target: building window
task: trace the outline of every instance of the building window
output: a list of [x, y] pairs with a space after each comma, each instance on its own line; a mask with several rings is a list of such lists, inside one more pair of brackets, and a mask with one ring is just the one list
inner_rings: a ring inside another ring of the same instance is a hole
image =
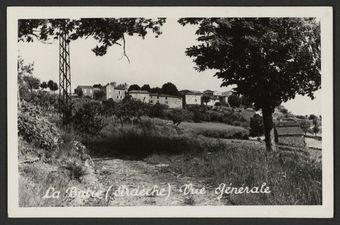
[[164, 98], [167, 99], [167, 97]]
[[168, 104], [168, 101], [165, 101], [166, 104]]
[[120, 90], [119, 92], [119, 96], [121, 94]]
[[159, 99], [159, 96], [157, 96], [157, 99]]
[[153, 103], [153, 100], [150, 100], [150, 103]]
[[119, 97], [120, 96], [117, 96], [117, 100]]

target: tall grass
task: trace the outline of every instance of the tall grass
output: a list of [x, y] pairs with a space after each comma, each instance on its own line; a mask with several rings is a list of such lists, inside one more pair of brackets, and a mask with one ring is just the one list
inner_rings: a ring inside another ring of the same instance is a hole
[[115, 156], [133, 159], [143, 159], [147, 162], [157, 164], [161, 163], [168, 164], [171, 171], [216, 187], [221, 183], [231, 184], [235, 186], [259, 186], [265, 182], [271, 189], [271, 194], [255, 194], [229, 195], [225, 196], [226, 204], [249, 205], [253, 204], [270, 205], [317, 205], [322, 203], [321, 192], [321, 164], [309, 160], [308, 154], [303, 151], [291, 151], [283, 149], [273, 154], [267, 154], [264, 145], [241, 141], [236, 143], [189, 134], [177, 133], [172, 130], [164, 131], [163, 127], [151, 122], [133, 127], [118, 128], [112, 127], [112, 133], [108, 132], [100, 138], [91, 141], [90, 146], [94, 154]]
[[321, 165], [310, 161], [306, 156], [300, 153], [283, 151], [276, 154], [266, 155], [265, 149], [260, 145], [224, 143], [216, 142], [209, 145], [213, 148], [208, 148], [201, 152], [196, 153], [188, 152], [175, 156], [157, 155], [152, 155], [144, 159], [150, 163], [164, 163], [169, 164], [170, 168], [176, 173], [195, 178], [212, 185], [216, 187], [221, 183], [231, 184], [236, 187], [247, 186], [251, 187], [261, 185], [264, 181], [271, 188], [271, 194], [260, 194], [256, 195], [252, 194], [232, 195], [226, 196], [228, 204], [246, 205], [250, 204], [273, 205], [277, 204], [282, 205], [317, 205], [322, 203], [321, 170]]

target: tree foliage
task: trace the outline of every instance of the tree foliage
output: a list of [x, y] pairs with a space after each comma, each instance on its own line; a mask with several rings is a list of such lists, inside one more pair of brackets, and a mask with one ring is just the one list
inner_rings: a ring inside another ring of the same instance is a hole
[[151, 87], [150, 93], [161, 94], [162, 94], [162, 89], [158, 87], [153, 87], [152, 89]]
[[228, 103], [229, 103], [231, 107], [239, 107], [241, 103], [241, 101], [240, 97], [234, 94], [232, 94], [232, 95], [228, 97]]
[[211, 100], [211, 97], [208, 95], [203, 95], [202, 97], [202, 101], [205, 105], [206, 104]]
[[191, 112], [185, 109], [173, 109], [166, 112], [166, 117], [170, 119], [177, 128], [181, 122], [191, 120], [193, 116]]
[[103, 100], [105, 96], [105, 91], [103, 90], [97, 90], [99, 91], [94, 91], [93, 96], [94, 99], [97, 100]]
[[18, 41], [32, 42], [34, 40], [38, 40], [43, 42], [47, 42], [58, 38], [59, 34], [64, 33], [68, 34], [68, 41], [75, 40], [79, 38], [87, 38], [91, 36], [99, 43], [91, 50], [98, 56], [106, 55], [108, 47], [115, 45], [122, 45], [124, 50], [123, 54], [126, 56], [125, 51], [125, 35], [137, 35], [143, 38], [150, 32], [154, 33], [157, 38], [161, 33], [160, 27], [165, 23], [165, 18], [150, 19], [144, 18], [82, 18], [80, 19], [20, 19], [18, 23]]
[[45, 81], [41, 83], [40, 86], [43, 90], [47, 88], [48, 86], [46, 82]]
[[136, 90], [140, 90], [141, 89], [139, 85], [135, 84], [133, 84], [129, 86], [128, 91]]
[[305, 134], [310, 130], [311, 126], [311, 124], [310, 120], [303, 118], [305, 119], [302, 119], [299, 123], [301, 128]]
[[92, 102], [87, 102], [81, 107], [77, 109], [73, 117], [72, 118], [73, 125], [77, 132], [78, 132], [83, 135], [84, 135], [85, 138], [89, 138], [94, 136], [98, 134], [105, 125], [103, 119], [100, 115], [101, 110], [101, 106], [100, 103]]
[[272, 116], [275, 107], [282, 103], [294, 98], [297, 94], [304, 95], [314, 98], [314, 92], [320, 88], [321, 84], [320, 68], [321, 64], [320, 57], [320, 23], [314, 18], [183, 18], [178, 21], [181, 25], [192, 24], [197, 26], [198, 44], [187, 48], [186, 55], [193, 57], [199, 71], [210, 69], [216, 71], [214, 75], [222, 80], [222, 86], [234, 85], [234, 93], [246, 96], [254, 105], [256, 109], [262, 109], [264, 122], [267, 149], [271, 151], [270, 131], [273, 127]]
[[262, 136], [264, 133], [263, 120], [261, 116], [257, 114], [255, 114], [250, 120], [250, 131], [249, 136], [255, 137]]
[[144, 90], [150, 92], [151, 90], [150, 85], [148, 84], [144, 84], [141, 88], [141, 90]]
[[179, 92], [177, 88], [173, 83], [169, 82], [168, 82], [164, 84], [163, 85], [161, 89], [163, 94], [174, 95], [179, 95]]
[[81, 88], [79, 87], [77, 87], [74, 91], [76, 95], [77, 93], [78, 97], [83, 97], [83, 92]]
[[23, 75], [23, 80], [27, 86], [31, 91], [34, 89], [39, 89], [40, 85], [40, 80], [37, 78], [31, 75], [25, 75], [24, 77]]

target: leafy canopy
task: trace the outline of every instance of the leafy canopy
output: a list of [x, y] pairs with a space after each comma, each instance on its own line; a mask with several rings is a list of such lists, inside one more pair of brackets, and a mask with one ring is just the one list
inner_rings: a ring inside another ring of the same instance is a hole
[[[35, 39], [45, 42], [58, 38], [59, 34], [66, 32], [68, 35], [68, 41], [75, 40], [79, 38], [87, 38], [90, 36], [98, 41], [98, 45], [91, 50], [98, 56], [106, 55], [107, 48], [115, 44], [119, 45], [123, 45], [125, 55], [125, 34], [130, 36], [137, 35], [143, 38], [150, 32], [154, 33], [157, 38], [161, 33], [160, 27], [165, 23], [165, 18], [150, 19], [142, 18], [82, 18], [80, 19], [65, 20], [63, 19], [23, 19], [19, 20], [18, 41], [22, 41], [31, 42]], [[122, 40], [122, 44], [118, 42]]]
[[274, 107], [295, 97], [295, 94], [306, 95], [313, 99], [313, 92], [320, 88], [321, 83], [320, 66], [320, 23], [314, 18], [183, 18], [178, 21], [181, 25], [191, 24], [197, 26], [198, 44], [186, 49], [186, 54], [194, 59], [198, 71], [203, 71], [209, 69], [216, 71], [215, 76], [222, 79], [222, 86], [235, 85], [235, 93], [247, 96], [250, 101], [255, 103], [255, 107], [273, 110]]

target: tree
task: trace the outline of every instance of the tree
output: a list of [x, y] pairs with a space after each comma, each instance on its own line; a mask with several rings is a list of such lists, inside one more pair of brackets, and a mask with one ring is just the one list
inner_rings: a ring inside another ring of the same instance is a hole
[[36, 39], [45, 43], [54, 39], [58, 39], [59, 33], [65, 33], [69, 34], [67, 41], [75, 40], [79, 38], [86, 38], [91, 36], [99, 43], [91, 50], [98, 56], [106, 55], [108, 47], [115, 45], [120, 45], [123, 49], [123, 55], [129, 60], [126, 54], [125, 47], [125, 35], [131, 36], [136, 35], [145, 38], [148, 32], [154, 33], [157, 38], [161, 33], [160, 27], [165, 23], [165, 18], [150, 19], [144, 18], [82, 18], [80, 19], [71, 19], [67, 20], [63, 19], [20, 19], [18, 22], [18, 41], [31, 42]]
[[302, 130], [303, 130], [305, 134], [308, 132], [311, 127], [311, 124], [309, 120], [308, 119], [304, 119], [300, 121], [300, 126]]
[[20, 55], [18, 58], [17, 68], [18, 74], [18, 92], [17, 96], [18, 100], [18, 106], [20, 109], [21, 105], [21, 99], [27, 95], [28, 93], [28, 88], [24, 81], [23, 77], [26, 76], [31, 76], [33, 75], [34, 65], [33, 63], [27, 64], [26, 65]]
[[234, 93], [247, 96], [254, 105], [255, 109], [262, 109], [267, 151], [273, 150], [270, 133], [273, 127], [272, 115], [276, 106], [291, 99], [295, 98], [296, 94], [305, 95], [313, 99], [315, 91], [319, 89], [321, 84], [320, 65], [320, 22], [314, 18], [184, 18], [179, 20], [181, 25], [192, 24], [196, 26], [199, 44], [187, 48], [186, 55], [193, 57], [199, 71], [211, 69], [216, 71], [215, 76], [222, 79], [222, 86], [234, 85]]
[[105, 96], [105, 92], [102, 90], [98, 90], [100, 91], [95, 91], [93, 95], [94, 99], [97, 100], [103, 100], [103, 99]]
[[313, 130], [314, 135], [317, 135], [315, 134], [319, 133], [320, 130], [318, 125], [314, 125]]
[[177, 88], [173, 83], [169, 82], [164, 84], [163, 85], [161, 89], [163, 94], [174, 95], [179, 95], [179, 92]]
[[46, 82], [44, 82], [46, 81], [42, 82], [40, 86], [43, 90], [47, 88], [48, 86]]
[[252, 107], [252, 103], [249, 98], [243, 95], [243, 96], [240, 97], [240, 104], [246, 108], [248, 108]]
[[153, 118], [157, 117], [155, 118], [164, 118], [165, 112], [164, 114], [165, 110], [169, 107], [166, 105], [164, 105], [157, 102], [157, 103], [153, 105], [149, 108], [148, 115], [149, 117]]
[[203, 95], [202, 97], [202, 101], [206, 106], [207, 104], [211, 99], [212, 98], [208, 95]]
[[100, 84], [95, 84], [94, 83], [93, 88], [97, 88], [102, 89], [104, 87]]
[[79, 97], [83, 97], [83, 92], [81, 88], [79, 87], [77, 87], [74, 91], [78, 96]]
[[278, 111], [284, 114], [288, 114], [288, 110], [282, 105], [278, 105], [280, 106], [277, 106]]
[[191, 120], [192, 118], [193, 117], [191, 112], [185, 109], [174, 109], [167, 111], [166, 116], [167, 117], [172, 121], [176, 128], [177, 127], [178, 127], [181, 122]]
[[52, 91], [54, 83], [54, 81], [53, 80], [49, 80], [47, 84], [49, 89]]
[[52, 82], [49, 87], [51, 91], [53, 91], [55, 95], [55, 91], [59, 90], [58, 89], [58, 84], [56, 82]]
[[162, 94], [162, 89], [158, 87], [153, 87], [152, 89], [151, 87], [150, 93], [161, 94]]
[[117, 116], [121, 123], [122, 128], [124, 124], [124, 121], [128, 119], [128, 120], [132, 121], [132, 126], [134, 120], [141, 120], [141, 116], [145, 115], [147, 112], [147, 104], [144, 103], [138, 100], [133, 99], [131, 96], [127, 96], [121, 101], [116, 105], [114, 115]]
[[87, 102], [81, 107], [76, 110], [75, 114], [72, 118], [72, 121], [75, 129], [79, 134], [84, 136], [85, 140], [90, 140], [88, 139], [92, 138], [100, 132], [105, 125], [103, 118], [98, 114], [101, 112], [101, 105], [97, 102]]
[[40, 86], [40, 80], [37, 78], [31, 75], [25, 75], [24, 77], [23, 75], [23, 80], [26, 84], [32, 93], [33, 89], [38, 89]]
[[129, 86], [128, 91], [136, 90], [140, 90], [140, 86], [136, 84], [131, 84], [133, 85]]
[[141, 90], [144, 90], [150, 92], [151, 90], [150, 85], [148, 84], [144, 84], [141, 88]]
[[122, 89], [126, 90], [128, 88], [128, 84], [127, 83], [124, 83], [117, 85], [116, 88]]
[[250, 119], [250, 131], [249, 136], [256, 137], [262, 136], [264, 133], [263, 120], [261, 116], [257, 114], [253, 114], [255, 115]]
[[232, 94], [232, 95], [228, 97], [228, 103], [229, 103], [231, 107], [239, 107], [241, 103], [241, 101], [240, 97], [234, 94]]
[[309, 119], [314, 121], [315, 120], [318, 118], [316, 115], [312, 114], [310, 116], [309, 114]]

